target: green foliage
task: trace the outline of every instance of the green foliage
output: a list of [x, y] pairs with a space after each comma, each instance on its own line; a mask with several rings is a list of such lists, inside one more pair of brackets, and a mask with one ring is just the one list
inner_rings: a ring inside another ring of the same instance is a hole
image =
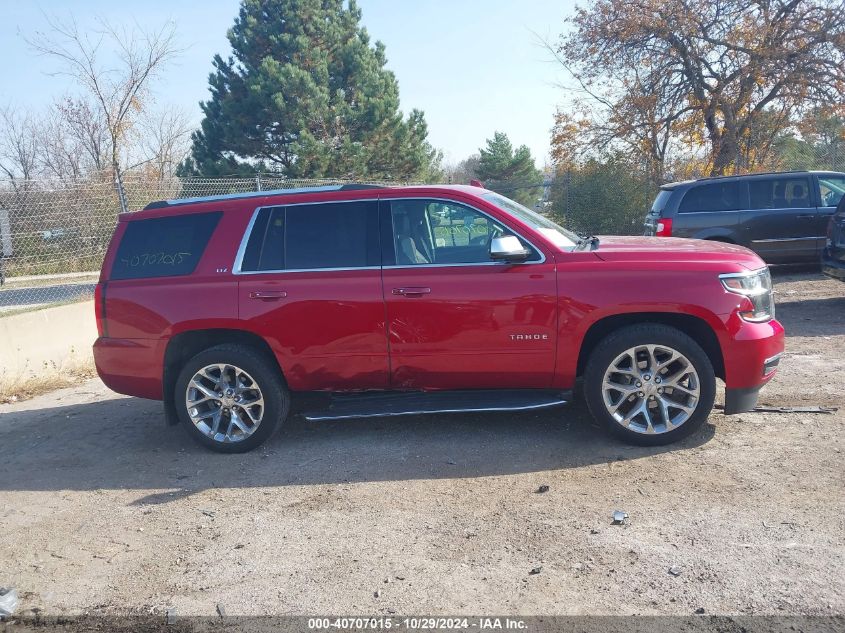
[[201, 104], [205, 118], [193, 138], [192, 161], [183, 165], [182, 173], [209, 175], [242, 174], [257, 170], [277, 172], [289, 177], [317, 178], [429, 179], [438, 175], [439, 155], [427, 142], [427, 126], [422, 112], [414, 109], [406, 120], [399, 109], [399, 88], [394, 74], [386, 69], [385, 47], [379, 41], [372, 45], [366, 30], [358, 24], [362, 14], [353, 0], [344, 8], [344, 0], [242, 0], [239, 14], [228, 34], [234, 55], [225, 61], [219, 54], [213, 60], [215, 71], [209, 76], [210, 100]]
[[774, 143], [777, 168], [797, 170], [795, 169], [842, 170], [845, 166], [845, 118], [838, 115], [831, 115], [817, 110], [812, 112], [799, 123], [797, 130], [800, 136], [792, 132], [780, 136]]
[[528, 147], [523, 145], [515, 150], [505, 133], [495, 132], [494, 137], [487, 140], [487, 147], [480, 149], [480, 157], [476, 171], [478, 178], [483, 181], [486, 187], [532, 208], [536, 205], [542, 193], [542, 187], [535, 186], [543, 182], [542, 172], [537, 169]]
[[592, 234], [612, 234], [631, 235], [642, 234], [644, 217], [658, 191], [648, 184], [647, 178], [634, 172], [627, 163], [615, 157], [605, 162], [589, 161], [578, 169], [557, 174], [551, 197], [551, 211], [553, 216], [565, 226], [575, 231]]

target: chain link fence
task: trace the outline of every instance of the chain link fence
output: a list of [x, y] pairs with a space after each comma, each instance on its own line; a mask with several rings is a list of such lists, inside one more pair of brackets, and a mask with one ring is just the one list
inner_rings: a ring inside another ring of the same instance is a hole
[[[113, 181], [106, 176], [75, 181], [0, 181], [0, 315], [53, 304], [89, 298], [92, 294], [106, 248], [111, 237], [121, 205]], [[644, 218], [658, 190], [658, 185], [643, 172], [624, 162], [596, 162], [546, 177], [543, 183], [487, 183], [488, 187], [510, 197], [526, 199], [526, 203], [570, 229], [589, 234], [642, 235]], [[350, 183], [343, 180], [293, 180], [263, 174], [247, 178], [175, 178], [157, 179], [138, 173], [128, 173], [122, 178], [128, 209], [140, 209], [153, 200], [169, 199]], [[801, 169], [845, 170], [844, 150], [835, 154], [799, 155], [792, 162], [775, 165], [774, 170]], [[667, 176], [666, 180], [679, 180], [700, 175], [690, 170]], [[528, 197], [517, 194], [530, 191]]]
[[[50, 305], [86, 299], [92, 296], [104, 254], [114, 229], [121, 206], [115, 186], [109, 177], [70, 181], [32, 180], [0, 181], [0, 316]], [[129, 209], [141, 209], [151, 201], [302, 187], [347, 184], [344, 180], [296, 180], [263, 175], [248, 178], [182, 179], [156, 179], [130, 173], [123, 176], [124, 190]]]

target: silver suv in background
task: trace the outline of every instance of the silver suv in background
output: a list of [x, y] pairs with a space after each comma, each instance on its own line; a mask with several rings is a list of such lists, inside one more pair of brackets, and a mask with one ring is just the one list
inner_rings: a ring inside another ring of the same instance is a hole
[[776, 264], [818, 262], [826, 242], [828, 223], [845, 191], [845, 172], [796, 171], [710, 178], [666, 184], [662, 186], [645, 220], [645, 235], [705, 239], [742, 245], [756, 251], [767, 263]]

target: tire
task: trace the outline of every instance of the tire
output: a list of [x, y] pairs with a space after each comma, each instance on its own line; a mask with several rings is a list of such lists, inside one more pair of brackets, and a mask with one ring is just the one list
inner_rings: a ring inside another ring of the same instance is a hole
[[672, 327], [659, 324], [639, 324], [622, 328], [612, 333], [599, 343], [589, 357], [584, 376], [584, 395], [592, 416], [612, 433], [628, 443], [651, 446], [669, 444], [692, 434], [702, 426], [713, 408], [716, 384], [713, 366], [704, 350], [689, 336]]
[[[262, 354], [247, 346], [234, 344], [224, 344], [204, 350], [188, 360], [179, 373], [174, 390], [174, 402], [178, 416], [190, 436], [201, 445], [221, 453], [243, 453], [258, 447], [275, 433], [287, 417], [290, 409], [290, 395], [278, 368]], [[219, 424], [215, 433], [215, 415], [219, 416]], [[224, 385], [229, 385], [229, 392], [222, 391]]]

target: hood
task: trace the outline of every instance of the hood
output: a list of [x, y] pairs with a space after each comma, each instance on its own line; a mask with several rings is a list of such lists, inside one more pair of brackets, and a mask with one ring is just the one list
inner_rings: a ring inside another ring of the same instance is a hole
[[672, 262], [730, 262], [742, 265], [750, 269], [758, 269], [766, 265], [757, 255], [745, 247], [714, 241], [677, 238], [622, 236], [601, 236], [599, 247], [592, 252], [601, 259], [607, 261], [620, 261], [643, 262], [651, 261]]

